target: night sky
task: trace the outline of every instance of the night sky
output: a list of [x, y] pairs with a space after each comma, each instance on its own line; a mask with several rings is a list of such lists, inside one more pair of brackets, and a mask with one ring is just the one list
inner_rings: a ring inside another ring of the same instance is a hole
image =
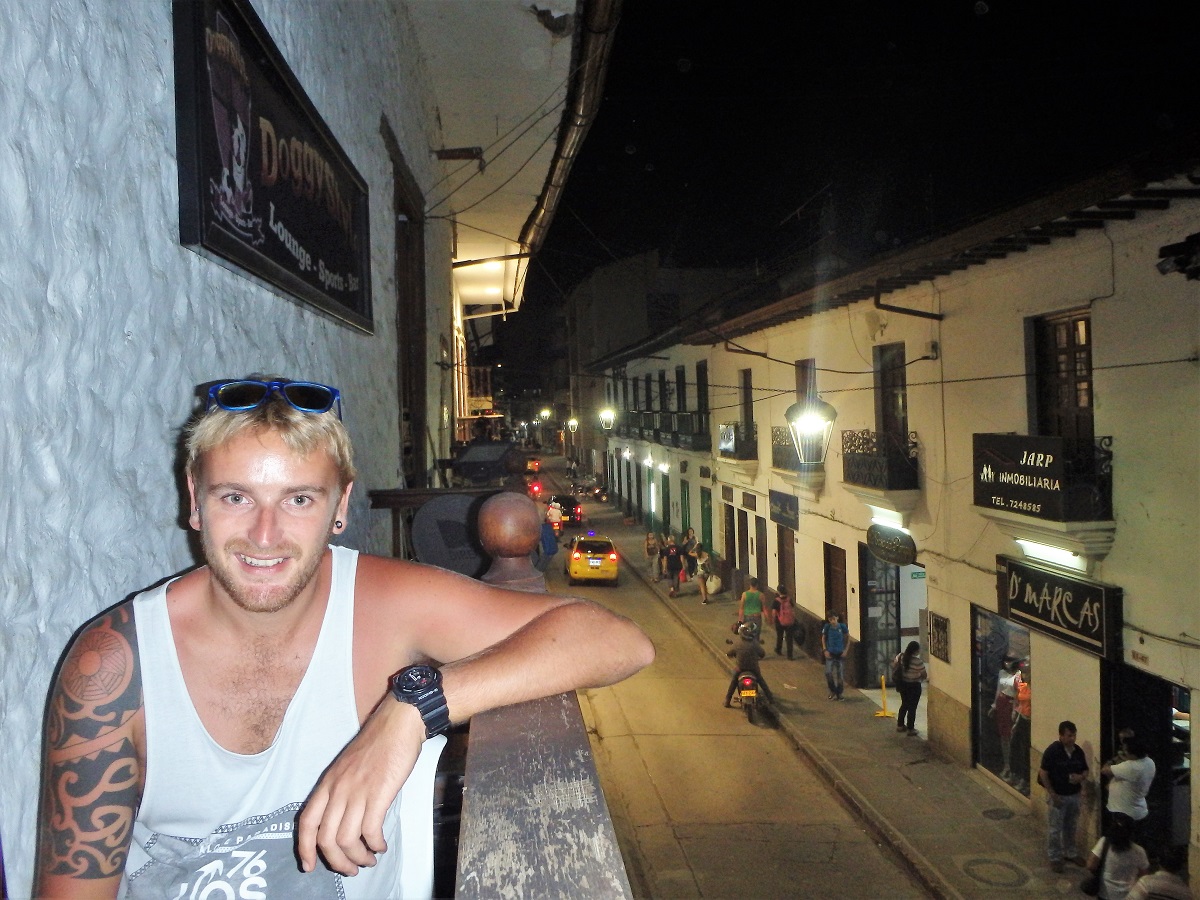
[[545, 243], [529, 274], [525, 305], [502, 336], [503, 354], [544, 332], [544, 318], [592, 268], [657, 247], [666, 263], [682, 266], [741, 266], [776, 263], [825, 237], [852, 254], [870, 256], [942, 231], [1149, 149], [1196, 134], [1200, 101], [1198, 4], [1132, 3], [1022, 2], [857, 2], [853, 0], [751, 4], [625, 0], [600, 112], [577, 160]]

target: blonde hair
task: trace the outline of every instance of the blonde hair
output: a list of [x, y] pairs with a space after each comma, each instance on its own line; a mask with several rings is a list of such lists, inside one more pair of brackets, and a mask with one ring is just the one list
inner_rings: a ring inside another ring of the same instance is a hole
[[356, 479], [351, 440], [344, 425], [334, 410], [316, 414], [297, 410], [279, 396], [273, 394], [260, 406], [244, 411], [231, 411], [215, 406], [195, 419], [186, 429], [186, 466], [188, 474], [196, 479], [200, 459], [205, 453], [225, 444], [246, 431], [270, 431], [276, 433], [292, 451], [305, 456], [319, 449], [328, 453], [338, 470], [342, 488]]

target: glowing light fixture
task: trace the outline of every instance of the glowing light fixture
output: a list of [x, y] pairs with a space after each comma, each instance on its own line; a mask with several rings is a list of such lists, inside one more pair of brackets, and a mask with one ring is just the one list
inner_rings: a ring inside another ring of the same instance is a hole
[[822, 464], [825, 460], [837, 412], [833, 406], [814, 396], [804, 401], [792, 405], [785, 411], [785, 418], [801, 463], [808, 465]]
[[615, 412], [610, 408], [605, 408], [599, 412], [599, 417], [601, 425], [604, 430], [610, 430], [613, 428], [615, 421]]
[[1080, 554], [1061, 548], [1033, 541], [1017, 538], [1016, 542], [1021, 548], [1026, 557], [1044, 561], [1062, 567], [1083, 572], [1087, 572], [1087, 558]]
[[579, 425], [579, 421], [573, 417], [567, 421], [566, 425], [568, 430], [572, 433], [577, 432]]

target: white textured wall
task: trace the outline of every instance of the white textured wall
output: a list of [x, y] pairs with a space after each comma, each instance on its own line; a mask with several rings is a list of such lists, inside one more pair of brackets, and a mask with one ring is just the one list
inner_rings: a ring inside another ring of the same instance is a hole
[[[394, 486], [398, 478], [391, 168], [379, 137], [380, 115], [387, 114], [419, 183], [430, 185], [431, 105], [402, 6], [383, 2], [256, 0], [254, 5], [326, 122], [370, 186], [375, 337], [359, 334], [279, 297], [178, 245], [171, 12], [169, 0], [38, 0], [29, 3], [5, 2], [0, 25], [0, 343], [0, 458], [4, 479], [0, 497], [0, 740], [6, 762], [0, 784], [0, 828], [11, 893], [26, 894], [32, 873], [42, 710], [52, 671], [70, 634], [97, 611], [194, 562], [183, 527], [173, 459], [178, 430], [189, 414], [193, 385], [218, 377], [268, 370], [329, 382], [342, 388], [361, 471], [347, 542], [378, 551], [389, 547], [388, 519], [366, 509], [365, 488]], [[431, 304], [448, 297], [448, 236], [435, 228], [426, 236]]]

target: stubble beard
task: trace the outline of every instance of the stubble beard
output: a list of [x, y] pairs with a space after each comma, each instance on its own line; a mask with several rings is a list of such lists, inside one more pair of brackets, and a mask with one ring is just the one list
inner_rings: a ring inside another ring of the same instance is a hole
[[314, 578], [323, 558], [324, 544], [307, 559], [298, 545], [288, 544], [272, 549], [272, 555], [286, 556], [300, 566], [294, 577], [281, 584], [259, 585], [238, 582], [234, 572], [236, 564], [229, 561], [230, 557], [240, 554], [251, 556], [262, 556], [262, 550], [235, 540], [229, 542], [221, 549], [215, 548], [208, 533], [202, 533], [202, 549], [211, 575], [229, 597], [239, 608], [251, 613], [273, 613], [289, 607]]

